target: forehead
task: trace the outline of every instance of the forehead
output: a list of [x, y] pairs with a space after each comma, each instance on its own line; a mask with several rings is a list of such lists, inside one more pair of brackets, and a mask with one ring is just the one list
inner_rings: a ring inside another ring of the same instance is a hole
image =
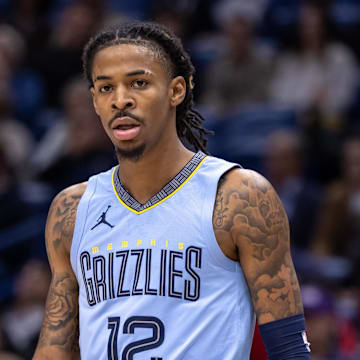
[[127, 73], [138, 70], [147, 70], [157, 75], [163, 75], [168, 73], [164, 62], [156, 52], [147, 46], [136, 44], [118, 44], [102, 49], [96, 53], [93, 61], [92, 72], [92, 76], [93, 78], [100, 75], [111, 76], [115, 74]]

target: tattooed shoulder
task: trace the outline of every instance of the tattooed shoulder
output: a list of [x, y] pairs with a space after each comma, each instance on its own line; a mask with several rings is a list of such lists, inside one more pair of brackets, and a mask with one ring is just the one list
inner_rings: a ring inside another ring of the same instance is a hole
[[221, 248], [227, 250], [226, 243], [237, 253], [237, 258], [240, 262], [249, 287], [256, 312], [261, 323], [278, 319], [303, 312], [298, 283], [290, 253], [288, 220], [280, 199], [271, 185], [265, 178], [253, 171], [236, 169], [229, 172], [219, 183], [214, 209], [213, 222], [215, 234]]
[[50, 207], [46, 229], [47, 240], [51, 242], [51, 246], [56, 251], [60, 246], [64, 246], [66, 249], [70, 249], [74, 226], [75, 225], [77, 206], [86, 188], [86, 183], [82, 183], [70, 187], [60, 192], [54, 199]]
[[218, 184], [218, 188], [216, 196], [215, 204], [214, 209], [214, 218], [213, 220], [215, 228], [222, 228], [226, 219], [226, 215], [225, 214], [228, 209], [225, 205], [224, 198], [224, 190], [223, 188], [226, 181], [226, 174], [224, 174], [220, 179]]

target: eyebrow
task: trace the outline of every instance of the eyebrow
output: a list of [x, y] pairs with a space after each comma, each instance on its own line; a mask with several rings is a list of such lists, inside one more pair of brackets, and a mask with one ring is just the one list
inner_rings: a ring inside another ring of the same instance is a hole
[[147, 74], [145, 75], [149, 75], [153, 74], [151, 72], [147, 70], [146, 70], [141, 69], [137, 70], [127, 73], [126, 76], [131, 76], [140, 75]]
[[[125, 74], [128, 77], [139, 75], [152, 75], [152, 73], [150, 71], [141, 69], [138, 69]], [[98, 75], [94, 80], [94, 82], [101, 80], [111, 80], [112, 78], [111, 76], [103, 75]]]
[[94, 82], [101, 80], [111, 80], [112, 78], [112, 77], [104, 75], [99, 75], [95, 77]]

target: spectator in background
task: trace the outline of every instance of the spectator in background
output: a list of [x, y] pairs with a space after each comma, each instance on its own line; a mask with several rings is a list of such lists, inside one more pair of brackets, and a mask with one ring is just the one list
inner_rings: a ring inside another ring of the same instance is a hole
[[25, 124], [28, 128], [32, 130], [34, 123], [34, 119], [43, 105], [44, 96], [43, 89], [43, 84], [40, 78], [36, 72], [25, 65], [27, 49], [25, 40], [21, 33], [11, 26], [3, 24], [0, 27], [0, 66], [1, 78], [6, 77], [13, 102], [16, 106], [14, 106], [13, 111], [16, 118]]
[[[302, 296], [307, 325], [308, 338], [311, 345], [311, 360], [355, 360], [359, 359], [360, 351], [359, 344], [359, 337], [354, 323], [351, 319], [347, 319], [340, 311], [348, 306], [341, 303], [341, 300], [334, 293], [320, 285], [310, 284], [302, 286]], [[344, 297], [344, 293], [339, 296]]]
[[0, 332], [0, 359], [3, 360], [23, 360], [22, 358], [13, 353], [6, 350], [8, 347], [6, 340], [3, 335], [1, 329]]
[[43, 139], [35, 153], [31, 163], [33, 174], [39, 179], [51, 185], [57, 190], [75, 183], [84, 181], [93, 174], [111, 167], [115, 160], [111, 144], [105, 134], [102, 130], [100, 121], [97, 117], [92, 105], [90, 93], [86, 82], [80, 78], [75, 78], [67, 83], [64, 88], [62, 93], [63, 105], [63, 117], [56, 126], [50, 129]]
[[9, 19], [10, 23], [20, 32], [25, 39], [31, 54], [41, 50], [47, 39], [49, 31], [47, 15], [52, 2], [47, 0], [21, 0], [11, 1], [11, 16]]
[[[18, 186], [18, 182], [4, 147], [0, 142], [0, 213], [0, 231], [15, 224], [26, 216], [29, 212], [29, 210], [21, 197]], [[0, 259], [1, 262], [2, 257]]]
[[360, 179], [360, 136], [354, 136], [345, 140], [343, 147], [342, 162], [343, 173], [341, 179], [330, 184], [327, 189], [324, 203], [320, 211], [321, 216], [317, 225], [317, 229], [315, 241], [313, 247], [315, 253], [323, 255], [336, 255], [343, 256], [351, 260], [354, 263], [357, 280], [360, 273]]
[[169, 28], [180, 38], [184, 41], [186, 40], [188, 30], [187, 24], [190, 18], [190, 14], [186, 10], [180, 9], [174, 6], [174, 4], [164, 0], [156, 3], [152, 10], [152, 16], [155, 21]]
[[7, 65], [2, 63], [1, 56], [0, 59], [0, 84], [0, 146], [6, 157], [9, 165], [16, 174], [16, 176], [23, 176], [27, 175], [24, 171], [26, 164], [34, 147], [34, 141], [30, 132], [25, 126], [14, 118], [13, 113], [13, 96], [10, 85], [6, 78], [8, 76], [5, 74]]
[[29, 260], [23, 267], [16, 279], [14, 293], [14, 300], [5, 311], [1, 314], [1, 328], [8, 341], [9, 346], [7, 350], [11, 351], [27, 359], [31, 359], [36, 346], [43, 318], [44, 308], [45, 302], [50, 281], [50, 272], [47, 264], [37, 260]]
[[215, 9], [215, 13], [224, 32], [224, 53], [210, 65], [209, 69], [205, 72], [204, 79], [203, 95], [200, 100], [201, 104], [206, 105], [216, 111], [221, 112], [234, 110], [237, 106], [267, 101], [270, 80], [273, 69], [272, 60], [269, 51], [257, 43], [255, 36], [255, 29], [256, 25], [261, 19], [262, 13], [261, 8], [256, 1], [238, 1], [228, 0], [220, 3]]
[[48, 46], [35, 58], [34, 67], [36, 67], [43, 77], [46, 86], [47, 102], [48, 106], [53, 107], [60, 107], [61, 100], [58, 95], [65, 83], [82, 72], [81, 63], [81, 56], [83, 47], [88, 38], [92, 35], [97, 28], [101, 19], [101, 13], [98, 8], [94, 8], [88, 2], [74, 2], [64, 9], [59, 15], [58, 20], [55, 24], [50, 37]]
[[305, 316], [306, 316], [307, 324], [308, 339], [311, 345], [311, 360], [341, 360], [338, 351], [338, 335], [336, 323], [334, 297], [330, 292], [318, 286], [312, 285], [307, 285], [302, 287], [302, 294]]
[[300, 136], [296, 133], [289, 130], [279, 130], [272, 133], [268, 138], [265, 153], [265, 168], [266, 174], [276, 190], [281, 200], [288, 215], [290, 225], [292, 245], [302, 249], [308, 249], [311, 241], [314, 235], [314, 229], [319, 212], [320, 203], [322, 196], [322, 192], [320, 186], [308, 180], [305, 174], [305, 167], [303, 153], [303, 147]]
[[326, 12], [326, 8], [309, 1], [305, 1], [300, 11], [297, 48], [293, 51], [289, 51], [280, 56], [277, 63], [277, 69], [271, 87], [272, 100], [287, 105], [292, 106], [301, 111], [305, 111], [316, 107], [326, 118], [328, 122], [325, 127], [333, 127], [337, 125], [329, 122], [341, 114], [350, 103], [353, 98], [358, 80], [358, 70], [355, 58], [351, 51], [345, 45], [330, 41], [328, 31]]

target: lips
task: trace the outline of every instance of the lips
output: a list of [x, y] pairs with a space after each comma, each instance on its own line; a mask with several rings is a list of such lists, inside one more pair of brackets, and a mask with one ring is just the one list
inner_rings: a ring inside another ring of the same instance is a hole
[[120, 118], [116, 118], [113, 122], [111, 126], [113, 132], [116, 139], [124, 141], [125, 140], [131, 140], [133, 139], [139, 134], [140, 130], [140, 123], [135, 120], [129, 117], [122, 117]]

